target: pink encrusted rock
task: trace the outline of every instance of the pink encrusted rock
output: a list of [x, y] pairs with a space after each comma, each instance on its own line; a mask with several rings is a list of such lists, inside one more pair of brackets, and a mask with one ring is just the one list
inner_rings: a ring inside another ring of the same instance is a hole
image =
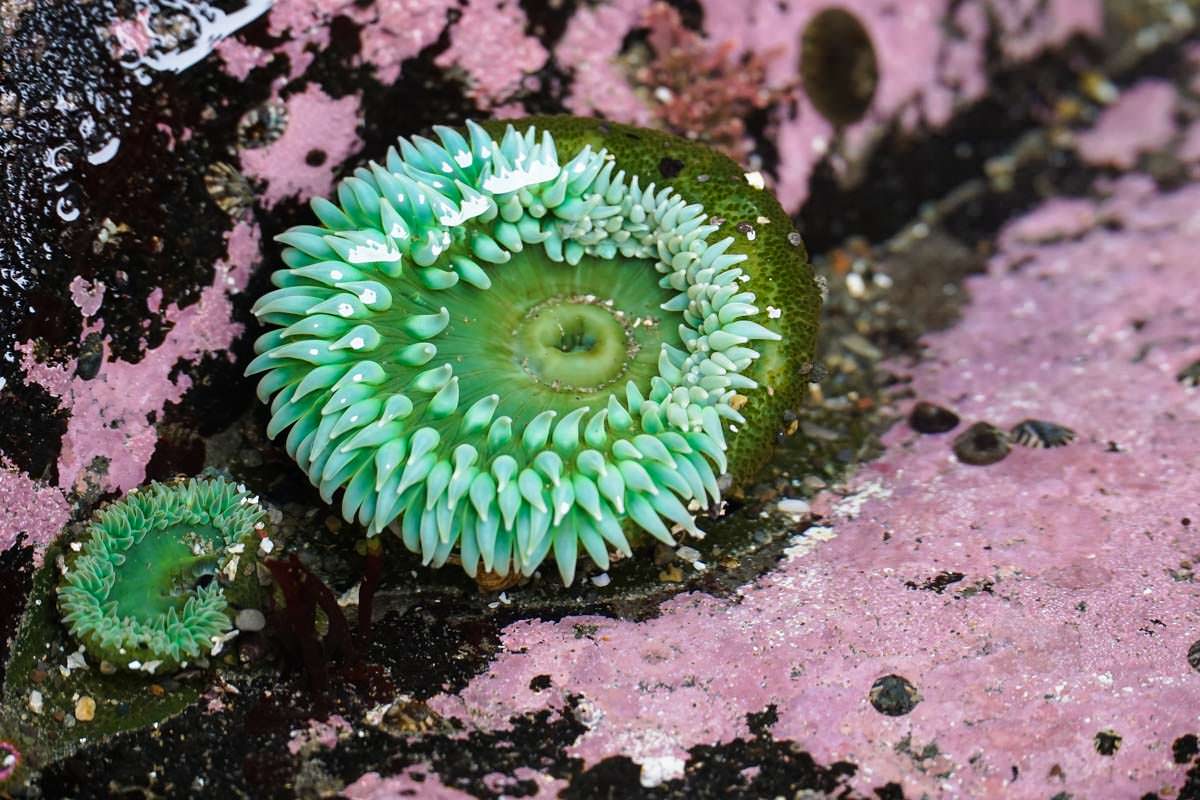
[[286, 197], [298, 196], [303, 199], [329, 194], [333, 186], [333, 178], [336, 167], [360, 149], [362, 144], [357, 134], [360, 100], [357, 94], [335, 99], [326, 94], [316, 84], [310, 84], [304, 91], [287, 98], [288, 123], [282, 135], [266, 147], [241, 151], [241, 164], [246, 174], [265, 181], [267, 186], [258, 199], [268, 210]]
[[1046, 202], [1035, 211], [1027, 215], [1009, 226], [1005, 233], [1006, 237], [1018, 242], [1029, 243], [1049, 242], [1058, 239], [1076, 237], [1086, 232], [1096, 225], [1098, 220], [1097, 210], [1093, 202], [1082, 198], [1055, 198]]
[[473, 796], [442, 784], [433, 770], [428, 771], [414, 767], [399, 775], [383, 778], [376, 772], [368, 772], [341, 791], [341, 795], [353, 800], [394, 800], [405, 797], [418, 797], [424, 800], [470, 800]]
[[436, 58], [438, 67], [458, 66], [469, 75], [468, 94], [480, 108], [487, 109], [511, 96], [520, 88], [522, 79], [543, 67], [549, 55], [538, 40], [524, 33], [529, 20], [515, 0], [475, 0], [463, 10], [461, 17], [451, 30], [451, 46]]
[[521, 782], [529, 781], [534, 783], [537, 787], [535, 796], [551, 798], [559, 796], [562, 790], [567, 787], [568, 782], [559, 778], [555, 778], [528, 767], [518, 767], [511, 775], [500, 772], [489, 773], [482, 778], [483, 785], [498, 796], [506, 796], [507, 792], [516, 790]]
[[133, 19], [117, 19], [110, 26], [109, 31], [114, 41], [114, 54], [119, 58], [127, 54], [135, 56], [143, 56], [150, 50], [152, 43], [149, 27], [150, 13], [150, 8], [140, 8]]
[[[900, 9], [893, 0], [847, 0], [839, 5], [858, 17], [873, 40], [879, 67], [878, 91], [867, 117], [844, 132], [843, 151], [847, 163], [864, 159], [881, 135], [897, 120], [905, 130], [946, 125], [957, 109], [982, 97], [987, 89], [986, 44], [996, 33], [1008, 60], [1021, 62], [1076, 35], [1098, 36], [1102, 28], [1101, 0], [913, 0]], [[468, 75], [470, 95], [478, 106], [511, 116], [522, 109], [507, 102], [521, 87], [522, 78], [544, 66], [549, 55], [539, 41], [525, 32], [527, 20], [517, 0], [471, 0], [461, 5], [453, 0], [399, 0], [365, 5], [349, 0], [292, 0], [276, 3], [269, 13], [268, 33], [284, 40], [270, 52], [239, 43], [219, 47], [229, 73], [241, 76], [280, 52], [290, 60], [289, 79], [301, 77], [319, 50], [329, 45], [331, 20], [340, 15], [360, 26], [361, 62], [374, 65], [379, 79], [387, 85], [401, 79], [401, 64], [438, 40], [449, 23], [448, 11], [459, 8], [462, 16], [450, 26], [450, 48], [437, 57], [439, 67], [459, 67]], [[556, 62], [573, 77], [564, 104], [572, 113], [649, 126], [657, 121], [653, 104], [632, 85], [627, 69], [617, 62], [626, 35], [643, 24], [643, 16], [654, 0], [604, 0], [581, 5], [573, 12], [554, 50]], [[826, 0], [744, 0], [703, 0], [705, 32], [714, 46], [733, 42], [738, 55], [755, 54], [769, 63], [767, 91], [784, 91], [797, 77], [802, 29], [816, 14], [830, 6]], [[833, 128], [801, 94], [795, 112], [777, 116], [778, 129], [771, 132], [780, 156], [776, 191], [786, 208], [795, 210], [805, 200], [812, 168], [828, 154], [834, 140]]]
[[[1000, 40], [1006, 43], [1006, 56], [1015, 61], [1023, 60], [1076, 34], [1099, 35], [1103, 10], [1099, 0], [1055, 0], [1043, 4], [1032, 0], [1009, 0], [997, 3], [913, 0], [900, 7], [890, 0], [846, 0], [837, 6], [857, 16], [873, 42], [879, 74], [875, 97], [865, 118], [845, 131], [844, 152], [851, 162], [865, 157], [877, 139], [897, 120], [906, 131], [923, 125], [936, 128], [946, 124], [958, 108], [982, 97], [987, 90], [986, 55], [992, 20], [999, 26]], [[798, 0], [786, 4], [768, 0], [729, 3], [722, 0], [703, 0], [706, 29], [714, 40], [733, 40], [746, 52], [770, 53], [768, 83], [779, 87], [794, 79], [802, 53], [800, 34], [815, 15], [831, 6], [823, 0]], [[802, 94], [796, 112], [781, 120], [775, 137], [780, 157], [777, 193], [786, 208], [797, 208], [807, 196], [809, 177], [814, 166], [827, 154], [835, 131]]]
[[1087, 2], [1078, 0], [1000, 0], [989, 3], [988, 9], [993, 13], [1003, 32], [999, 42], [1005, 54], [1014, 61], [1028, 60], [1050, 47], [1063, 44], [1074, 35], [1099, 36], [1103, 31], [1104, 8], [1100, 2]]
[[401, 65], [404, 60], [417, 56], [422, 50], [436, 42], [447, 24], [449, 9], [459, 8], [455, 0], [389, 0], [389, 2], [375, 3], [371, 7], [378, 15], [365, 23], [362, 34], [362, 58], [376, 67], [379, 80], [386, 85], [401, 79]]
[[1200, 163], [1200, 120], [1192, 123], [1187, 129], [1184, 135], [1177, 152], [1178, 157], [1183, 161], [1189, 163]]
[[106, 289], [105, 284], [101, 281], [90, 282], [76, 274], [69, 286], [70, 295], [73, 303], [80, 311], [84, 319], [95, 315], [101, 306]]
[[19, 535], [23, 533], [26, 537], [25, 544], [34, 546], [34, 566], [40, 565], [45, 548], [68, 521], [70, 514], [70, 507], [62, 493], [56, 488], [34, 480], [17, 469], [0, 453], [0, 551], [7, 550], [16, 543]]
[[[216, 264], [213, 284], [205, 288], [197, 302], [181, 309], [172, 302], [163, 314], [172, 327], [160, 345], [146, 352], [138, 362], [109, 360], [110, 350], [107, 340], [102, 343], [103, 365], [98, 375], [89, 381], [75, 374], [75, 365], [46, 364], [36, 360], [30, 342], [22, 346], [22, 366], [27, 380], [39, 384], [60, 401], [69, 414], [58, 463], [59, 487], [70, 492], [78, 482], [93, 476], [102, 490], [124, 492], [144, 482], [146, 466], [154, 452], [158, 436], [149, 418], [159, 416], [167, 403], [179, 402], [192, 383], [186, 371], [172, 379], [178, 361], [193, 362], [209, 352], [226, 351], [243, 329], [240, 323], [233, 322], [230, 295], [242, 291], [259, 256], [260, 234], [254, 222], [240, 222], [227, 234], [228, 250], [226, 258]], [[107, 459], [107, 466], [101, 475], [92, 476], [90, 470], [96, 458]], [[84, 336], [97, 329], [87, 326]]]
[[[873, 44], [879, 73], [875, 96], [866, 117], [843, 132], [840, 164], [865, 159], [877, 140], [898, 121], [903, 130], [943, 127], [960, 108], [983, 97], [987, 90], [987, 46], [994, 33], [1006, 44], [1005, 56], [1013, 62], [1024, 60], [1075, 35], [1097, 36], [1101, 31], [1102, 6], [1099, 0], [1056, 0], [1040, 3], [1018, 0], [997, 3], [920, 0], [904, 4], [903, 10], [888, 0], [847, 0], [837, 6], [853, 14], [865, 28]], [[769, 66], [768, 85], [780, 89], [794, 79], [800, 61], [803, 37], [799, 35], [817, 14], [831, 7], [822, 0], [802, 0], [785, 4], [762, 0], [739, 3], [704, 0], [705, 24], [711, 39], [735, 41], [742, 52], [763, 55]], [[774, 137], [780, 157], [776, 191], [786, 208], [797, 208], [806, 199], [812, 167], [829, 154], [835, 130], [801, 93], [795, 111], [780, 118]]]
[[652, 0], [612, 0], [601, 5], [580, 7], [573, 15], [555, 51], [558, 62], [573, 73], [572, 91], [566, 100], [566, 107], [574, 114], [582, 116], [600, 115], [616, 121], [647, 125], [653, 120], [650, 110], [635, 93], [624, 72], [614, 61], [619, 54], [624, 36], [636, 26]]
[[325, 720], [309, 719], [307, 726], [293, 730], [287, 746], [288, 751], [294, 755], [301, 754], [307, 756], [320, 750], [332, 750], [336, 748], [339, 741], [352, 735], [353, 727], [345, 718], [338, 714], [332, 714]]
[[220, 56], [224, 64], [225, 71], [239, 80], [244, 80], [254, 69], [264, 66], [271, 61], [272, 55], [269, 51], [255, 45], [247, 44], [236, 38], [230, 38], [223, 41], [214, 48], [215, 52]]
[[[694, 747], [747, 736], [746, 715], [776, 705], [775, 737], [791, 739], [824, 764], [842, 758], [860, 766], [853, 783], [865, 794], [889, 780], [900, 782], [907, 796], [1044, 798], [1065, 790], [1077, 796], [1128, 797], [1180, 784], [1183, 769], [1171, 761], [1171, 741], [1196, 729], [1200, 678], [1185, 656], [1200, 627], [1195, 584], [1172, 577], [1196, 552], [1195, 530], [1181, 522], [1200, 506], [1200, 392], [1180, 386], [1173, 374], [1200, 353], [1194, 254], [1200, 246], [1200, 184], [1170, 194], [1148, 193], [1144, 181], [1115, 183], [1112, 198], [1092, 203], [1093, 218], [1139, 207], [1122, 229], [1090, 228], [1071, 241], [1033, 244], [1018, 232], [1044, 228], [1043, 209], [1009, 227], [986, 275], [969, 280], [973, 300], [957, 327], [927, 338], [927, 356], [910, 374], [917, 397], [952, 398], [963, 421], [986, 420], [1005, 427], [1031, 416], [1070, 426], [1080, 434], [1076, 444], [1048, 451], [1017, 447], [1000, 463], [980, 468], [956, 462], [947, 436], [919, 436], [900, 423], [886, 437], [888, 452], [857, 475], [848, 497], [813, 504], [831, 509], [823, 525], [795, 536], [783, 563], [727, 600], [690, 592], [663, 603], [657, 617], [641, 622], [590, 616], [516, 622], [503, 631], [504, 654], [459, 694], [436, 697], [430, 706], [480, 729], [503, 729], [512, 714], [561, 708], [566, 696], [583, 695], [589, 728], [567, 751], [590, 764], [621, 753], [642, 764], [644, 781]], [[905, 716], [884, 716], [868, 700], [873, 681], [890, 673], [905, 677], [924, 698]], [[1113, 755], [1098, 754], [1093, 737], [1110, 728], [1124, 739]], [[916, 589], [942, 571], [963, 573], [941, 593]], [[927, 745], [937, 745], [936, 770], [913, 760]], [[550, 675], [552, 691], [528, 688], [536, 675]]]
[[1138, 155], [1167, 146], [1175, 132], [1174, 114], [1177, 100], [1176, 89], [1168, 82], [1154, 79], [1143, 81], [1122, 93], [1114, 105], [1105, 110], [1092, 128], [1078, 136], [1076, 142], [1078, 152], [1085, 162], [1099, 166], [1111, 166], [1129, 170], [1137, 163]]
[[401, 62], [415, 56], [438, 39], [448, 22], [448, 10], [459, 7], [455, 0], [392, 0], [370, 4], [359, 3], [354, 0], [285, 0], [274, 4], [268, 18], [268, 34], [284, 40], [270, 51], [251, 52], [245, 44], [218, 47], [226, 63], [226, 71], [236, 75], [267, 63], [279, 52], [289, 58], [288, 80], [300, 77], [312, 62], [314, 53], [328, 46], [330, 41], [330, 25], [335, 17], [342, 16], [361, 26], [359, 59], [375, 67], [378, 79], [385, 84], [394, 83], [400, 76]]

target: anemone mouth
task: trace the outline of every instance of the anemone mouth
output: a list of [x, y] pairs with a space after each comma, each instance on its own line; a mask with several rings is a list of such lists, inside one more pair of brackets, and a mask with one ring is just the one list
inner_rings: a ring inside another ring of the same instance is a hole
[[611, 300], [603, 300], [593, 294], [552, 297], [540, 303], [528, 312], [513, 331], [514, 357], [531, 380], [558, 393], [595, 394], [631, 373], [630, 368], [643, 347], [634, 332], [643, 319], [650, 325], [658, 323], [655, 318], [633, 317]]
[[133, 670], [165, 673], [207, 653], [231, 627], [221, 576], [232, 580], [252, 541], [263, 516], [260, 506], [240, 488], [220, 478], [212, 480], [193, 480], [173, 485], [155, 483], [143, 490], [136, 490], [97, 513], [89, 528], [89, 538], [68, 569], [58, 589], [60, 610], [73, 636], [96, 657]]
[[726, 469], [725, 426], [745, 421], [735, 407], [737, 393], [757, 387], [744, 373], [759, 355], [753, 343], [781, 336], [753, 319], [761, 316], [731, 237], [709, 242], [717, 229], [700, 205], [625, 170], [609, 152], [585, 146], [562, 165], [549, 132], [509, 127], [499, 142], [470, 122], [467, 137], [449, 128], [435, 128], [441, 143], [415, 136], [339, 185], [337, 205], [320, 198], [311, 203], [321, 226], [300, 226], [280, 235], [286, 267], [272, 275], [277, 289], [260, 298], [253, 311], [273, 329], [259, 338], [247, 375], [262, 374], [258, 396], [271, 407], [270, 437], [287, 430], [286, 447], [327, 501], [342, 490], [341, 514], [365, 525], [372, 536], [390, 525], [428, 564], [441, 565], [456, 548], [466, 571], [532, 572], [552, 550], [564, 582], [572, 582], [579, 544], [601, 568], [608, 568], [608, 547], [631, 553], [622, 527], [627, 521], [674, 545], [671, 526], [699, 534], [692, 513], [720, 500], [716, 477]]

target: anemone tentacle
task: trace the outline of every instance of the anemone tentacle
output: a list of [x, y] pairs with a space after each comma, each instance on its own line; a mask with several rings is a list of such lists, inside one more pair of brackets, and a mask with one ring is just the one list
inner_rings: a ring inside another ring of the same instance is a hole
[[562, 161], [549, 131], [509, 126], [498, 140], [472, 121], [463, 132], [437, 126], [437, 141], [416, 136], [389, 149], [383, 164], [372, 162], [338, 184], [336, 203], [319, 197], [310, 204], [320, 224], [297, 226], [280, 235], [285, 266], [271, 276], [275, 289], [258, 300], [253, 311], [271, 329], [258, 339], [247, 375], [260, 375], [259, 397], [270, 404], [269, 436], [286, 433], [285, 447], [329, 503], [340, 490], [342, 516], [376, 534], [390, 527], [427, 564], [441, 566], [456, 549], [466, 572], [530, 573], [552, 552], [564, 582], [570, 584], [581, 552], [607, 569], [610, 549], [630, 554], [625, 525], [630, 522], [664, 543], [675, 544], [673, 530], [699, 534], [693, 514], [719, 501], [718, 476], [726, 470], [727, 431], [744, 422], [737, 399], [758, 384], [747, 375], [763, 342], [780, 340], [740, 266], [747, 258], [698, 203], [623, 168], [607, 150], [585, 146]]
[[147, 488], [135, 490], [98, 512], [90, 523], [87, 540], [68, 562], [58, 589], [59, 608], [71, 633], [94, 657], [134, 671], [165, 674], [211, 653], [232, 627], [226, 590], [254, 557], [264, 514], [256, 498], [250, 497], [244, 488], [219, 478], [210, 480], [194, 479], [176, 484], [153, 483]]

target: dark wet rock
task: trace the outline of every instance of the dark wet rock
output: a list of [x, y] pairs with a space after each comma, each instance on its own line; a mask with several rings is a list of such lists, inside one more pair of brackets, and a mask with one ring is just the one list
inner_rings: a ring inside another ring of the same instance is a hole
[[[741, 738], [715, 746], [699, 746], [689, 749], [682, 776], [663, 781], [648, 780], [643, 768], [626, 756], [609, 757], [575, 776], [560, 796], [566, 800], [590, 800], [594, 798], [652, 798], [656, 800], [721, 800], [732, 797], [856, 797], [848, 784], [858, 771], [854, 764], [842, 760], [824, 766], [792, 741], [775, 739], [767, 729], [772, 722], [773, 706], [765, 711], [747, 715], [747, 722], [754, 736], [747, 739]], [[874, 796], [897, 800], [904, 796], [896, 784], [886, 784], [873, 790]]]
[[909, 581], [905, 584], [908, 589], [918, 590], [931, 591], [937, 594], [942, 594], [948, 586], [963, 580], [965, 576], [960, 572], [941, 572], [920, 584], [914, 581]]
[[1097, 733], [1094, 738], [1093, 743], [1096, 752], [1104, 756], [1110, 756], [1115, 755], [1120, 748], [1122, 743], [1122, 737], [1113, 731], [1109, 730], [1105, 730]]
[[659, 161], [658, 167], [659, 171], [663, 178], [669, 179], [678, 176], [685, 164], [679, 160], [665, 157]]
[[1177, 764], [1184, 764], [1188, 763], [1200, 753], [1200, 738], [1195, 734], [1187, 734], [1180, 737], [1173, 742], [1172, 749], [1173, 760]]
[[1183, 368], [1177, 375], [1176, 379], [1185, 386], [1192, 387], [1200, 386], [1200, 359]]

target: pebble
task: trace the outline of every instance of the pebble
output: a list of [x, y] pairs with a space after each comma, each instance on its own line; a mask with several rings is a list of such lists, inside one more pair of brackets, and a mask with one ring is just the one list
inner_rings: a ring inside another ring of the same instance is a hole
[[811, 508], [809, 503], [802, 499], [790, 498], [786, 498], [779, 501], [778, 508], [780, 512], [800, 516], [806, 515], [810, 512]]
[[75, 718], [82, 722], [88, 722], [93, 720], [95, 715], [96, 705], [95, 700], [91, 697], [86, 695], [79, 698], [75, 705], [74, 714]]
[[39, 715], [43, 713], [44, 707], [44, 701], [42, 693], [36, 689], [30, 692], [28, 704], [31, 711], [34, 713]]
[[701, 553], [697, 550], [689, 546], [682, 546], [677, 549], [676, 552], [677, 557], [686, 563], [692, 563], [697, 561], [701, 557]]
[[251, 608], [239, 610], [236, 616], [235, 621], [235, 625], [239, 630], [249, 632], [255, 632], [263, 630], [266, 625], [266, 620], [264, 615], [260, 610]]
[[607, 586], [611, 583], [611, 578], [607, 572], [592, 576], [590, 579], [592, 584], [598, 588], [603, 588]]

